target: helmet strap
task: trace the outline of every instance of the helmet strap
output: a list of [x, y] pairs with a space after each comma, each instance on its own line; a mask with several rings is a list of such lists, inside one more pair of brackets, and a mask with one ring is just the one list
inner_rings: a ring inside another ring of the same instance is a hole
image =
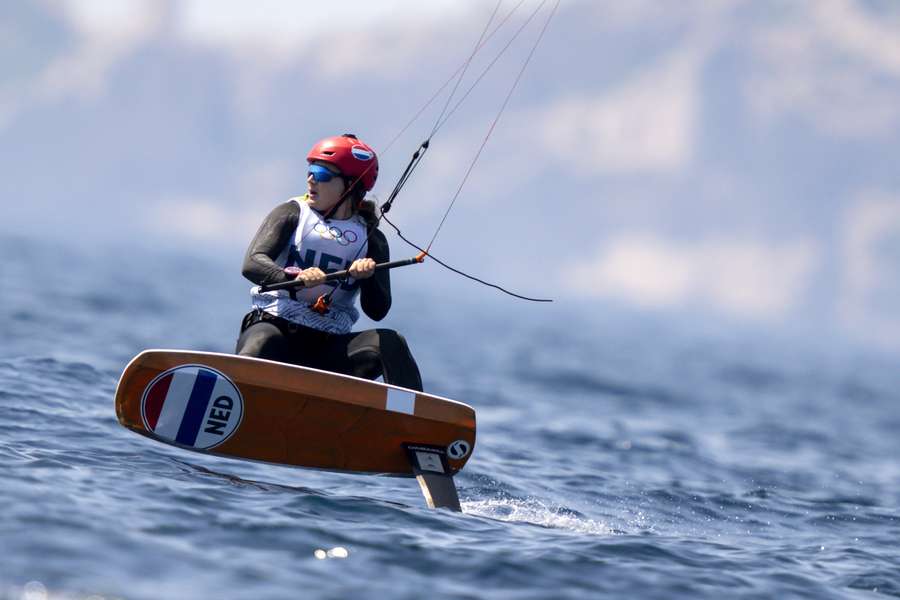
[[323, 220], [327, 221], [331, 219], [334, 215], [340, 208], [349, 198], [349, 194], [344, 194], [335, 205], [328, 210], [323, 216]]
[[338, 211], [343, 204], [349, 200], [351, 201], [351, 211], [354, 212], [358, 209], [365, 195], [364, 192], [361, 196], [356, 193], [355, 187], [359, 184], [359, 180], [341, 176], [345, 184], [345, 190], [342, 196], [336, 204], [323, 215], [323, 220], [328, 220], [332, 218], [334, 214]]

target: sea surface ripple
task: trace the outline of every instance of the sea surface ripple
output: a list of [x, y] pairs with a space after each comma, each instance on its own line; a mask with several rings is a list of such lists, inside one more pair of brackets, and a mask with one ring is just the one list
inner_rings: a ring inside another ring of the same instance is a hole
[[704, 333], [633, 315], [596, 316], [561, 302], [548, 308], [489, 302], [472, 311], [408, 286], [399, 272], [394, 309], [387, 325], [403, 330], [421, 363], [427, 390], [472, 404], [478, 413], [478, 440], [473, 458], [458, 478], [464, 514], [427, 510], [413, 480], [300, 470], [193, 454], [131, 433], [117, 424], [112, 401], [117, 379], [128, 360], [143, 348], [162, 347], [229, 352], [247, 299], [246, 283], [220, 262], [158, 251], [127, 258], [0, 236], [0, 252], [9, 257], [0, 273], [3, 344], [0, 355], [0, 599], [165, 598], [531, 598], [656, 597], [846, 598], [900, 595], [900, 371], [891, 357], [858, 349], [828, 349], [757, 335]]

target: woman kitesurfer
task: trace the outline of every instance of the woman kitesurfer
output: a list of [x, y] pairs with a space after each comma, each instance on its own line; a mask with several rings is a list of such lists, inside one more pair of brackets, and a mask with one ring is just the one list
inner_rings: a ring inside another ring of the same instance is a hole
[[[389, 269], [375, 271], [375, 265], [389, 260], [388, 242], [377, 226], [374, 203], [364, 196], [374, 186], [378, 173], [378, 159], [373, 149], [351, 134], [322, 139], [308, 153], [307, 193], [275, 207], [261, 224], [245, 255], [242, 274], [256, 285], [268, 285], [296, 279], [305, 282], [305, 287], [261, 293], [257, 286], [251, 290], [253, 310], [244, 317], [236, 350], [239, 355], [263, 358], [372, 379], [382, 375], [385, 382], [422, 391], [420, 372], [403, 337], [389, 328], [350, 332], [359, 315], [355, 303], [358, 296], [364, 314], [377, 321], [385, 317], [391, 305]], [[343, 281], [325, 282], [325, 274], [347, 268], [350, 277]]]

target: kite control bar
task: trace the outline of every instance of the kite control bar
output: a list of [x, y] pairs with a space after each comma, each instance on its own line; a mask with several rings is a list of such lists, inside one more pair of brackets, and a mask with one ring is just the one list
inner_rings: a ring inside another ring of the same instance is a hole
[[[375, 264], [375, 270], [391, 269], [423, 262], [427, 254], [422, 251], [417, 257]], [[299, 287], [305, 287], [305, 282], [301, 280], [292, 280], [284, 282], [259, 286], [259, 292], [275, 291], [285, 289], [291, 289]], [[349, 270], [342, 270], [327, 274], [324, 281], [331, 281], [344, 279], [350, 277]]]

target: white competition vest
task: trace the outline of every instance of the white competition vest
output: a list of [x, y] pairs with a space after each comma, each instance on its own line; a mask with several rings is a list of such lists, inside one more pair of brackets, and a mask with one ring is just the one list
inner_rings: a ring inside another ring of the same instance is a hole
[[[304, 197], [290, 199], [299, 204], [300, 212], [298, 224], [293, 239], [284, 249], [274, 262], [283, 268], [294, 266], [304, 269], [315, 266], [327, 273], [349, 268], [354, 259], [367, 257], [367, 227], [362, 217], [355, 215], [346, 220], [331, 219], [327, 222], [304, 201]], [[252, 306], [268, 313], [317, 330], [341, 334], [349, 332], [359, 316], [355, 303], [359, 290], [359, 281], [350, 277], [346, 282], [325, 284], [311, 288], [296, 288], [293, 299], [290, 291], [282, 290], [260, 293], [258, 286], [251, 288]], [[324, 314], [313, 311], [309, 305], [334, 289], [328, 313]]]

